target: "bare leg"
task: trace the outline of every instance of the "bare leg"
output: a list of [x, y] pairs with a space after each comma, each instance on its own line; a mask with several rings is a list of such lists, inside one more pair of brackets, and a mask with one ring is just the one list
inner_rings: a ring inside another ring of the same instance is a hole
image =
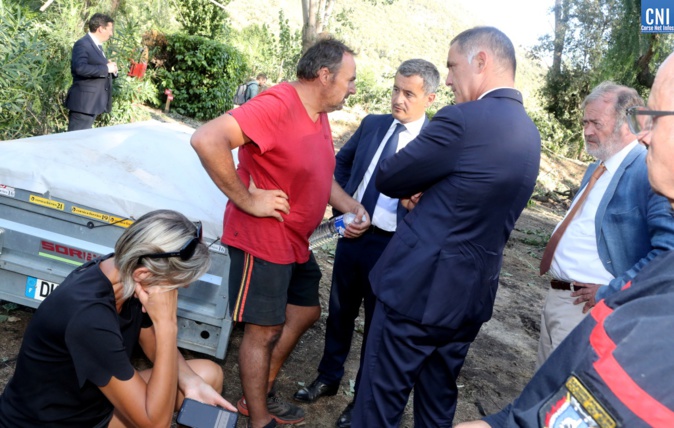
[[296, 345], [302, 335], [319, 319], [321, 311], [320, 306], [299, 306], [288, 304], [286, 307], [286, 320], [282, 330], [280, 338], [275, 346], [271, 355], [271, 360], [267, 388], [267, 392], [269, 392], [275, 379], [283, 364]]
[[245, 327], [244, 334], [239, 352], [240, 373], [243, 392], [249, 412], [251, 425], [255, 427], [262, 427], [271, 421], [271, 417], [268, 412], [266, 403], [267, 391], [267, 382], [272, 354], [272, 350], [279, 340], [284, 325], [268, 326], [261, 326], [248, 323]]
[[[187, 363], [193, 371], [208, 383], [216, 391], [221, 393], [223, 384], [223, 373], [221, 367], [215, 363], [209, 360], [197, 359], [192, 360], [188, 360]], [[130, 427], [134, 426], [127, 421], [116, 410], [108, 427], [111, 428], [122, 428]], [[139, 372], [139, 375], [148, 383], [152, 373], [152, 369], [148, 369]], [[179, 389], [178, 394], [176, 399], [175, 410], [179, 410], [182, 404], [184, 397]]]

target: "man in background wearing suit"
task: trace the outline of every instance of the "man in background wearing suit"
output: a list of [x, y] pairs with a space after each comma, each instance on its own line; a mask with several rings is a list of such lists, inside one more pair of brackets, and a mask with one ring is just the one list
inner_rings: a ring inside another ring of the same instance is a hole
[[[362, 340], [365, 344], [375, 301], [368, 277], [369, 273], [393, 235], [399, 221], [406, 212], [397, 199], [382, 195], [375, 189], [373, 175], [380, 160], [395, 153], [416, 137], [428, 121], [424, 112], [433, 103], [440, 78], [437, 68], [431, 63], [422, 59], [411, 59], [402, 63], [396, 72], [391, 101], [392, 114], [366, 116], [357, 130], [336, 156], [335, 179], [344, 190], [364, 205], [370, 216], [372, 225], [365, 234], [355, 239], [342, 239], [338, 241], [335, 256], [324, 352], [318, 368], [319, 375], [310, 385], [299, 390], [294, 396], [297, 401], [311, 403], [320, 397], [336, 395], [344, 371], [344, 364], [350, 350], [355, 320], [359, 313], [360, 304], [364, 301], [365, 322]], [[340, 428], [351, 426], [352, 401], [340, 416], [336, 425]], [[357, 392], [361, 373], [360, 369], [354, 383]], [[361, 350], [361, 362], [364, 347]]]
[[610, 82], [604, 82], [593, 89], [583, 102], [583, 123], [586, 151], [597, 159], [587, 170], [570, 210], [554, 231], [542, 257], [540, 273], [550, 272], [552, 278], [542, 313], [537, 362], [539, 368], [553, 351], [582, 320], [597, 302], [618, 291], [660, 253], [674, 249], [674, 223], [671, 216], [671, 207], [667, 199], [654, 193], [649, 184], [646, 163], [646, 148], [638, 143], [637, 138], [628, 128], [626, 109], [645, 105], [636, 90]]
[[104, 112], [110, 112], [112, 105], [112, 79], [117, 77], [118, 69], [116, 63], [108, 60], [103, 51], [102, 45], [112, 37], [114, 22], [112, 18], [100, 13], [96, 13], [89, 20], [89, 33], [77, 41], [73, 46], [71, 62], [71, 71], [73, 78], [73, 83], [68, 92], [65, 105], [70, 110], [68, 131], [90, 129], [98, 115]]
[[416, 204], [399, 225], [394, 236], [370, 274], [371, 285], [377, 300], [367, 341], [361, 379], [353, 415], [352, 427], [397, 427], [411, 391], [414, 386], [414, 427], [451, 427], [457, 400], [457, 378], [469, 347], [483, 323], [491, 317], [505, 244], [535, 185], [540, 159], [540, 134], [524, 110], [521, 92], [514, 89], [516, 62], [514, 46], [502, 32], [492, 27], [477, 27], [461, 33], [451, 41], [447, 64], [449, 70], [446, 83], [453, 91], [457, 104], [441, 109], [415, 139], [398, 153], [382, 161], [376, 174], [376, 189], [390, 197], [405, 198], [422, 193]]

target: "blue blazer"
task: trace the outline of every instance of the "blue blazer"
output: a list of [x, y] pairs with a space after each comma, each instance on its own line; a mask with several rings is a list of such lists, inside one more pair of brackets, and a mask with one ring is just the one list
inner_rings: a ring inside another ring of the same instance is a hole
[[76, 42], [73, 47], [71, 62], [71, 72], [73, 79], [73, 83], [68, 92], [65, 104], [66, 108], [72, 111], [94, 115], [100, 114], [104, 112], [110, 112], [112, 107], [112, 78], [117, 77], [108, 72], [107, 65], [108, 61], [88, 34]]
[[387, 307], [423, 325], [457, 328], [466, 323], [480, 323], [490, 319], [497, 288], [504, 247], [517, 219], [532, 194], [539, 168], [540, 156], [540, 134], [524, 110], [521, 93], [513, 89], [499, 89], [489, 93], [480, 100], [445, 107], [439, 111], [417, 138], [396, 154], [380, 162], [376, 183], [378, 189], [389, 196], [400, 198], [423, 192], [420, 202], [404, 219], [370, 275], [374, 293]]
[[[671, 206], [667, 199], [654, 193], [648, 181], [647, 165], [645, 161], [647, 150], [642, 145], [638, 145], [630, 151], [617, 170], [600, 202], [595, 219], [595, 226], [598, 252], [604, 268], [616, 277], [606, 286], [601, 286], [597, 292], [596, 301], [605, 298], [621, 289], [623, 285], [635, 277], [640, 270], [661, 252], [674, 249], [674, 220], [671, 213]], [[581, 188], [585, 186], [599, 162], [595, 162], [587, 170], [581, 184]]]
[[[356, 131], [336, 155], [335, 180], [349, 195], [353, 195], [362, 181], [365, 174], [381, 142], [394, 120], [391, 114], [376, 115], [372, 114], [365, 117]], [[428, 119], [426, 119], [422, 128], [428, 124]]]

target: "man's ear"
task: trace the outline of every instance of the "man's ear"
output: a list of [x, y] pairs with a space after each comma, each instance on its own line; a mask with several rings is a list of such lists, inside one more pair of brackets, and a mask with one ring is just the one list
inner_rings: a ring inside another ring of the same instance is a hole
[[472, 63], [478, 73], [482, 73], [487, 65], [488, 57], [485, 51], [480, 51], [473, 57], [473, 61]]
[[318, 78], [321, 83], [325, 86], [327, 86], [331, 78], [331, 74], [327, 67], [322, 67], [318, 72]]
[[425, 107], [427, 108], [431, 106], [435, 100], [436, 96], [436, 93], [432, 93], [427, 95], [426, 96], [426, 105]]

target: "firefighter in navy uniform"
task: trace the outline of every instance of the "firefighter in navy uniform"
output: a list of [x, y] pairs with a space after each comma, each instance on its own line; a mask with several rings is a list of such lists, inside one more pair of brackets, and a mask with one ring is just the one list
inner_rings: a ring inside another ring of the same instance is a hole
[[[477, 421], [460, 424], [455, 428], [502, 427], [568, 427], [572, 426], [595, 427], [674, 427], [674, 299], [674, 251], [669, 251], [658, 256], [619, 292], [599, 302], [582, 322], [560, 345], [538, 371], [516, 400], [500, 412]], [[661, 66], [654, 83], [647, 108], [635, 107], [628, 109], [628, 121], [631, 129], [648, 148], [647, 161], [651, 186], [674, 205], [674, 53]]]
[[[599, 302], [589, 315], [558, 348], [537, 372], [518, 398], [499, 413], [487, 417], [480, 423], [493, 427], [567, 427], [574, 426], [601, 427], [638, 427], [643, 426], [674, 427], [674, 334], [674, 253], [670, 251], [659, 256], [619, 293]], [[466, 428], [474, 425], [470, 423], [456, 427]]]

